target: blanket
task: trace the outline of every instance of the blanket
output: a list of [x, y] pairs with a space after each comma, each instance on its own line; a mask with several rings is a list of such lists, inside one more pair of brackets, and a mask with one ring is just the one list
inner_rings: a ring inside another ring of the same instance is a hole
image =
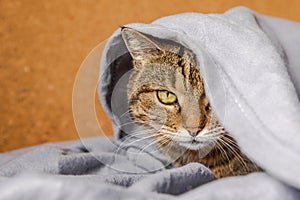
[[185, 13], [161, 18], [150, 24], [135, 23], [126, 25], [155, 38], [177, 42], [193, 51], [200, 64], [200, 70], [203, 76], [208, 97], [212, 107], [221, 123], [234, 137], [245, 154], [256, 162], [264, 171], [241, 176], [216, 179], [208, 168], [199, 163], [191, 163], [181, 167], [176, 167], [158, 150], [154, 140], [137, 125], [124, 115], [129, 106], [126, 100], [126, 84], [132, 68], [130, 57], [121, 36], [120, 28], [108, 39], [102, 54], [98, 88], [99, 97], [105, 110], [112, 120], [115, 137], [96, 137], [74, 141], [45, 144], [0, 154], [0, 199], [135, 199], [262, 199], [267, 200], [300, 199], [300, 145], [300, 135], [300, 106], [299, 102], [300, 86], [300, 24], [298, 23], [258, 14], [244, 7], [236, 7], [222, 14]]

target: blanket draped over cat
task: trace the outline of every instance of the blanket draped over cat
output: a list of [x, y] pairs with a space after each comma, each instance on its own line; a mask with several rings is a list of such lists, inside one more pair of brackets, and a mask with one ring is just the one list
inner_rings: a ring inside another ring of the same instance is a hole
[[102, 54], [98, 90], [99, 97], [105, 110], [112, 120], [115, 134], [114, 138], [94, 138], [62, 143], [47, 144], [19, 150], [0, 155], [0, 199], [53, 199], [57, 198], [66, 199], [189, 199], [270, 199], [291, 199], [295, 200], [300, 198], [300, 105], [299, 101], [300, 89], [300, 24], [282, 19], [261, 15], [243, 7], [236, 7], [222, 14], [185, 13], [161, 18], [149, 24], [134, 23], [125, 26], [158, 39], [174, 41], [188, 48], [196, 55], [205, 83], [205, 88], [211, 105], [223, 126], [234, 136], [243, 152], [265, 171], [248, 175], [225, 178], [216, 180], [207, 168], [198, 163], [192, 163], [175, 169], [155, 148], [149, 141], [134, 139], [121, 141], [139, 128], [136, 124], [124, 121], [122, 117], [128, 108], [126, 93], [126, 86], [132, 65], [128, 51], [121, 36], [121, 28], [115, 31], [107, 42]]
[[[174, 41], [180, 43], [194, 52], [200, 64], [200, 70], [206, 82], [206, 88], [211, 105], [226, 129], [235, 137], [244, 152], [248, 155], [269, 173], [286, 182], [300, 187], [300, 153], [300, 133], [300, 107], [298, 95], [300, 91], [300, 43], [299, 24], [279, 19], [258, 15], [245, 8], [235, 8], [222, 15], [210, 14], [189, 13], [170, 16], [159, 19], [150, 24], [130, 24], [125, 26], [155, 37]], [[120, 30], [116, 30], [107, 43], [101, 64], [101, 70], [99, 86], [100, 99], [106, 104], [106, 111], [110, 114], [115, 101], [110, 98], [111, 88], [115, 86], [118, 80], [131, 66], [123, 63], [127, 61], [115, 61], [118, 56], [122, 57], [128, 51], [121, 37]], [[123, 136], [122, 131], [115, 128], [116, 132], [121, 131], [117, 137]], [[118, 100], [117, 104], [123, 103], [125, 111], [126, 103]], [[118, 96], [116, 87], [112, 96]], [[125, 113], [120, 109], [115, 112]], [[116, 128], [118, 122], [114, 121]], [[109, 78], [107, 74], [113, 74]]]

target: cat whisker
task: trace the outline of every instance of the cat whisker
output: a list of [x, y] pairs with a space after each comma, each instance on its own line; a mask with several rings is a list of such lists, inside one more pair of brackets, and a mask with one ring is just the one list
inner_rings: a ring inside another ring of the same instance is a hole
[[[223, 136], [222, 138], [232, 145], [238, 149], [239, 149], [239, 147], [236, 142], [236, 141], [233, 140], [233, 139]], [[252, 162], [252, 163], [256, 169], [258, 172], [259, 170], [259, 166], [258, 168], [257, 164]], [[229, 136], [228, 133], [227, 135]]]
[[126, 137], [126, 140], [132, 138], [132, 137], [136, 137], [140, 135], [150, 135], [148, 134], [155, 131], [151, 129], [144, 129], [142, 130], [141, 130], [133, 132], [130, 133], [129, 136]]
[[[154, 144], [155, 144], [159, 143], [160, 145], [160, 142], [164, 139], [166, 138], [159, 138], [155, 140], [154, 140], [148, 144], [143, 147], [139, 152], [137, 156], [137, 160], [138, 158], [143, 151], [144, 151], [149, 147]], [[158, 134], [156, 134], [162, 136], [163, 137], [165, 136]], [[166, 141], [162, 142], [165, 143], [165, 142]]]
[[245, 164], [244, 160], [238, 152], [235, 151], [237, 150], [233, 149], [235, 148], [231, 146], [231, 144], [223, 140], [224, 138], [219, 141], [223, 142], [221, 143], [227, 146], [229, 151], [235, 156], [237, 156], [237, 158], [246, 168], [246, 162]]
[[159, 141], [158, 145], [158, 149], [162, 149], [164, 146], [165, 151], [167, 149], [167, 145], [172, 142], [171, 140], [163, 139]]
[[[215, 142], [216, 144], [217, 149], [219, 149], [222, 156], [222, 158], [224, 154], [226, 158], [228, 162], [229, 163], [230, 163], [230, 160], [227, 154], [227, 153], [222, 146], [223, 145], [221, 145], [217, 142]], [[229, 168], [232, 172], [233, 170], [230, 165], [229, 165]]]
[[229, 151], [235, 155], [240, 163], [241, 163], [246, 170], [249, 170], [247, 166], [247, 165], [244, 160], [241, 156], [234, 148], [235, 147], [232, 147], [229, 143], [224, 140], [223, 139], [225, 138], [220, 138], [219, 141], [223, 142], [221, 143], [227, 146]]
[[239, 148], [239, 147], [236, 142], [236, 141], [233, 140], [229, 138], [224, 135], [222, 136], [221, 137], [221, 138], [230, 144], [237, 148]]
[[163, 130], [169, 131], [173, 131], [175, 129], [172, 129], [172, 128], [165, 125], [162, 125], [161, 128]]
[[163, 134], [161, 138], [158, 138], [156, 139], [158, 143], [156, 144], [158, 144], [158, 148], [164, 147], [166, 143], [167, 144], [171, 142], [173, 141], [167, 137], [166, 138]]
[[[139, 139], [132, 142], [128, 144], [126, 142], [133, 138], [138, 136], [140, 135], [152, 133], [150, 132], [154, 130], [141, 130], [143, 131], [139, 131], [138, 133], [133, 134], [129, 136], [123, 141], [119, 144], [118, 149], [115, 151], [117, 152], [122, 148], [126, 146], [128, 146], [134, 143], [135, 142], [143, 140], [145, 138], [146, 139], [151, 137], [153, 136], [147, 136], [147, 138], [143, 137], [143, 138], [139, 138]], [[126, 144], [123, 146], [121, 145]]]
[[151, 134], [151, 135], [140, 138], [134, 141], [129, 143], [128, 146], [132, 145], [132, 144], [146, 139], [153, 138], [155, 136], [161, 135], [157, 133], [154, 134]]
[[134, 133], [139, 133], [145, 131], [154, 131], [154, 130], [148, 127], [139, 127], [139, 129], [134, 130], [136, 131], [132, 131], [131, 130], [130, 135], [136, 134]]
[[118, 117], [120, 119], [125, 116], [129, 114], [131, 113], [129, 112], [132, 112], [130, 109], [126, 111], [124, 113]]
[[126, 123], [120, 124], [120, 127], [126, 126], [131, 124], [135, 124], [137, 122], [134, 121], [130, 121], [132, 122], [128, 122]]
[[162, 130], [158, 131], [163, 134], [164, 134], [165, 137], [171, 140], [175, 137], [178, 136], [178, 135], [172, 132]]
[[121, 144], [125, 142], [134, 137], [138, 137], [136, 136], [147, 134], [151, 132], [153, 130], [141, 130], [139, 131], [131, 132], [129, 136], [128, 135], [124, 141], [123, 140]]
[[139, 157], [140, 154], [149, 147], [157, 142], [158, 141], [154, 140], [153, 141], [143, 147], [139, 152], [137, 157]]
[[124, 147], [119, 146], [117, 150], [115, 150], [115, 153], [119, 153], [118, 152], [121, 148], [128, 147], [129, 147], [136, 142], [148, 139], [151, 137], [144, 137], [142, 138], [141, 138], [130, 143], [123, 146]]
[[168, 134], [173, 136], [177, 135], [175, 133], [165, 130], [160, 129], [159, 132], [161, 133]]

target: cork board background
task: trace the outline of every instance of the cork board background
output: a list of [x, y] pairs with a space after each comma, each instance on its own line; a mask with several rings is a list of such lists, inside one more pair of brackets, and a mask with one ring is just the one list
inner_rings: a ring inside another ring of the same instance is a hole
[[[72, 113], [72, 89], [75, 77], [81, 63], [87, 55], [97, 44], [106, 39], [120, 26], [127, 23], [136, 22], [148, 23], [157, 18], [168, 15], [190, 11], [206, 13], [219, 13], [238, 5], [244, 5], [261, 13], [284, 18], [300, 22], [300, 0], [294, 0], [200, 0], [102, 0], [53, 0], [49, 1], [31, 0], [0, 0], [0, 78], [1, 82], [0, 91], [0, 152], [3, 152], [27, 146], [48, 142], [75, 139], [79, 138], [75, 128]], [[111, 134], [110, 124], [98, 104], [97, 111], [105, 133]]]

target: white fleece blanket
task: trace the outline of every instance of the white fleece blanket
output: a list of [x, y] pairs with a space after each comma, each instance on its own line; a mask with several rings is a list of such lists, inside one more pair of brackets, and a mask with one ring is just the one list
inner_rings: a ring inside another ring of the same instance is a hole
[[260, 15], [246, 8], [239, 7], [222, 14], [187, 13], [170, 16], [159, 19], [150, 24], [130, 24], [126, 26], [157, 38], [175, 41], [191, 49], [199, 60], [210, 102], [218, 117], [225, 127], [236, 139], [244, 152], [264, 169], [264, 173], [255, 173], [245, 176], [215, 180], [210, 171], [199, 163], [193, 163], [176, 169], [157, 151], [144, 148], [152, 140], [137, 142], [136, 138], [127, 139], [131, 131], [138, 128], [133, 124], [120, 129], [121, 116], [127, 108], [126, 95], [127, 72], [132, 68], [119, 28], [108, 40], [102, 56], [98, 91], [102, 104], [114, 123], [115, 138], [96, 138], [85, 140], [83, 145], [78, 141], [37, 146], [0, 155], [0, 199], [155, 199], [267, 199], [300, 199], [300, 106], [299, 102], [300, 86], [300, 23]]

